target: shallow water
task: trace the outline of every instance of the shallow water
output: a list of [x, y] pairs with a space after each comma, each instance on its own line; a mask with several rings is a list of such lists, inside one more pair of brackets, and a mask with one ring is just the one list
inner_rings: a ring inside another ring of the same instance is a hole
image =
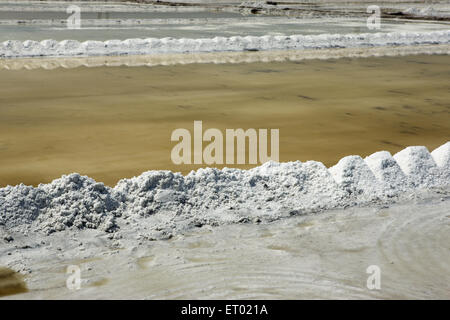
[[28, 292], [26, 285], [21, 275], [10, 269], [2, 267], [0, 267], [0, 297], [12, 295], [22, 293]]
[[19, 183], [36, 184], [49, 181], [69, 172], [80, 172], [112, 186], [121, 178], [134, 176], [151, 169], [168, 169], [185, 173], [199, 166], [177, 166], [170, 161], [170, 152], [175, 144], [170, 141], [171, 132], [179, 127], [193, 130], [193, 120], [202, 120], [204, 129], [217, 127], [223, 131], [227, 128], [280, 128], [280, 161], [311, 160], [323, 161], [328, 167], [334, 164], [342, 157], [351, 154], [368, 155], [381, 149], [394, 153], [410, 145], [425, 145], [431, 150], [450, 140], [450, 57], [446, 55], [417, 56], [272, 63], [226, 64], [199, 64], [151, 67], [109, 67], [43, 70], [0, 71], [0, 186]]

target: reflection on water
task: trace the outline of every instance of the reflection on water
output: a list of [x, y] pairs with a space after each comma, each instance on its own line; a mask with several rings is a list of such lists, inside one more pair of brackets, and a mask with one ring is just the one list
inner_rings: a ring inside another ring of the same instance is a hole
[[47, 182], [69, 172], [80, 172], [113, 186], [120, 178], [133, 176], [150, 169], [168, 169], [185, 173], [200, 166], [175, 166], [170, 160], [170, 151], [174, 145], [170, 140], [171, 132], [177, 128], [193, 129], [193, 120], [202, 120], [204, 129], [217, 128], [223, 131], [227, 128], [280, 128], [280, 161], [305, 160], [319, 160], [329, 166], [335, 164], [341, 157], [351, 154], [367, 155], [380, 150], [387, 150], [393, 153], [409, 145], [424, 145], [432, 149], [450, 140], [450, 84], [450, 57], [446, 55], [414, 56], [356, 59], [320, 60], [239, 64], [197, 64], [132, 68], [126, 67], [109, 67], [43, 70], [0, 70], [0, 185], [24, 183], [31, 184]]
[[13, 70], [25, 69], [30, 70], [40, 68], [49, 70], [59, 68], [95, 67], [106, 66], [112, 67], [125, 66], [135, 67], [142, 66], [152, 67], [157, 66], [183, 65], [197, 63], [208, 63], [221, 64], [230, 63], [281, 62], [291, 61], [299, 63], [304, 60], [328, 60], [344, 58], [360, 58], [417, 55], [421, 54], [425, 55], [438, 54], [446, 55], [450, 50], [450, 45], [441, 44], [439, 45], [423, 45], [388, 47], [344, 48], [320, 49], [288, 50], [229, 52], [195, 53], [185, 54], [130, 55], [122, 56], [92, 56], [88, 57], [26, 58], [0, 59], [0, 69]]
[[0, 267], [0, 297], [5, 296], [12, 295], [20, 293], [28, 292], [25, 282], [23, 280], [21, 275], [8, 268]]

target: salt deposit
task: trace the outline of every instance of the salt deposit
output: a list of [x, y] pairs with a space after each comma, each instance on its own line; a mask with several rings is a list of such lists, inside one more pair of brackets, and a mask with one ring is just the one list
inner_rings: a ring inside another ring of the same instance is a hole
[[357, 196], [364, 195], [364, 197], [369, 197], [378, 193], [378, 186], [375, 176], [364, 161], [360, 156], [347, 156], [339, 161], [336, 165], [329, 169], [330, 172], [337, 183], [350, 195]]
[[394, 190], [398, 190], [404, 187], [406, 182], [406, 176], [403, 172], [398, 164], [389, 152], [385, 151], [380, 151], [382, 152], [377, 152], [365, 158], [365, 162], [368, 166], [375, 176], [377, 180], [384, 184], [388, 188], [390, 188]]
[[28, 40], [23, 42], [12, 40], [5, 41], [0, 46], [0, 57], [6, 58], [23, 57], [52, 56], [58, 57], [81, 56], [139, 55], [150, 54], [187, 53], [256, 50], [297, 50], [327, 48], [342, 48], [371, 47], [397, 45], [450, 44], [450, 30], [422, 32], [403, 32], [381, 33], [351, 34], [342, 35], [334, 34], [275, 36], [268, 35], [259, 37], [253, 36], [239, 37], [219, 37], [203, 39], [171, 38], [165, 38], [159, 39], [155, 38], [99, 41], [90, 41], [80, 42], [73, 40], [66, 40], [58, 42], [54, 40], [45, 40], [40, 42]]
[[441, 6], [437, 5], [437, 6], [415, 7], [411, 7], [404, 9], [402, 9], [401, 13], [405, 14], [418, 17], [424, 17], [445, 18], [450, 18], [449, 6]]
[[394, 155], [394, 158], [397, 162], [402, 170], [408, 177], [411, 183], [416, 186], [432, 187], [437, 183], [439, 183], [439, 176], [441, 173], [428, 150], [424, 147], [416, 146], [418, 147], [408, 147]]
[[25, 69], [29, 70], [41, 68], [49, 70], [60, 68], [70, 69], [79, 67], [122, 66], [134, 67], [143, 66], [147, 67], [206, 63], [220, 64], [266, 62], [300, 61], [313, 59], [314, 60], [325, 60], [345, 58], [354, 58], [417, 55], [423, 54], [430, 55], [446, 55], [450, 53], [450, 44], [442, 44], [440, 45], [424, 45], [402, 46], [373, 47], [369, 48], [337, 48], [316, 50], [312, 49], [308, 50], [287, 50], [271, 51], [249, 52], [227, 52], [184, 54], [136, 55], [100, 57], [73, 57], [5, 59], [0, 59], [0, 69], [15, 70]]
[[436, 149], [431, 153], [433, 159], [438, 166], [442, 168], [449, 167], [450, 165], [450, 142], [447, 142], [447, 143]]
[[422, 191], [438, 188], [447, 193], [450, 185], [450, 141], [431, 153], [424, 147], [409, 147], [392, 156], [386, 151], [376, 153], [364, 159], [358, 156], [347, 156], [328, 170], [322, 163], [313, 161], [281, 163], [270, 162], [249, 170], [225, 168], [221, 170], [212, 168], [200, 169], [185, 176], [169, 171], [148, 171], [137, 177], [121, 180], [114, 188], [110, 188], [87, 177], [76, 174], [67, 175], [48, 184], [42, 184], [35, 188], [22, 185], [0, 188], [0, 225], [8, 230], [39, 231], [47, 234], [67, 229], [97, 229], [108, 232], [115, 232], [126, 224], [146, 222], [147, 230], [136, 235], [149, 238], [158, 237], [169, 237], [172, 233], [195, 226], [227, 224], [254, 221], [273, 221], [287, 216], [308, 214], [328, 209], [391, 203], [409, 199]]
[[23, 224], [30, 224], [36, 220], [39, 225], [39, 229], [47, 233], [63, 230], [68, 227], [101, 229], [107, 231], [114, 227], [114, 215], [112, 214], [119, 204], [120, 197], [115, 196], [113, 190], [87, 177], [83, 177], [78, 174], [71, 174], [55, 180], [49, 184], [42, 184], [35, 188], [29, 186], [19, 185], [14, 187], [10, 186], [0, 189], [0, 225], [10, 228]]

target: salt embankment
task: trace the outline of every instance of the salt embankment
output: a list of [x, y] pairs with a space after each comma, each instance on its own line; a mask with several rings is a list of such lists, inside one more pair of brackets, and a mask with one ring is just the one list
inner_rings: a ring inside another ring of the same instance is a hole
[[335, 34], [275, 36], [268, 35], [258, 37], [254, 36], [219, 37], [202, 39], [172, 38], [156, 38], [98, 41], [87, 41], [81, 42], [74, 40], [64, 40], [60, 42], [53, 40], [34, 41], [30, 40], [24, 41], [10, 40], [3, 42], [0, 46], [0, 58], [37, 57], [108, 56], [183, 53], [238, 51], [291, 50], [338, 48], [349, 48], [409, 45], [446, 44], [450, 43], [450, 30], [442, 31], [418, 32], [367, 33], [363, 34], [347, 34], [343, 35]]
[[271, 221], [290, 216], [308, 214], [330, 209], [345, 208], [353, 206], [384, 205], [413, 199], [426, 191], [436, 190], [443, 194], [448, 194], [450, 183], [450, 141], [430, 153], [425, 147], [417, 146], [409, 147], [392, 156], [388, 151], [377, 152], [364, 159], [354, 155], [343, 158], [334, 166], [328, 169], [321, 163], [316, 161], [279, 163], [270, 162], [249, 170], [225, 168], [220, 170], [209, 168], [193, 171], [186, 176], [168, 171], [148, 171], [137, 177], [122, 180], [113, 188], [76, 173], [64, 176], [48, 184], [42, 184], [37, 187], [21, 185], [0, 188], [0, 225], [9, 230], [24, 231], [31, 230], [50, 233], [67, 229], [97, 229], [108, 232], [114, 232], [129, 224], [145, 220], [152, 232], [162, 237], [178, 230], [195, 226], [233, 223]]

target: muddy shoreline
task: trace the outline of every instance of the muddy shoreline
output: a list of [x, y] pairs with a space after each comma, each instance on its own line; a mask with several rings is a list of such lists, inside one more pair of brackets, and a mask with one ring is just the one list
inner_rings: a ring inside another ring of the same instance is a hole
[[[0, 265], [6, 265], [24, 274], [30, 292], [2, 297], [9, 299], [258, 299], [449, 299], [450, 279], [447, 267], [450, 262], [449, 247], [450, 224], [449, 199], [437, 197], [413, 203], [375, 208], [357, 208], [325, 212], [313, 216], [295, 217], [268, 224], [245, 224], [216, 227], [201, 227], [165, 241], [147, 242], [133, 239], [132, 230], [121, 239], [111, 240], [94, 230], [68, 231], [40, 239], [35, 233], [17, 238], [13, 244], [0, 246]], [[65, 284], [69, 276], [66, 272], [68, 265], [80, 266], [81, 273], [81, 290], [69, 290]], [[366, 285], [368, 275], [366, 270], [372, 264], [381, 268], [381, 290], [369, 290]], [[18, 249], [26, 244], [28, 249]]]

